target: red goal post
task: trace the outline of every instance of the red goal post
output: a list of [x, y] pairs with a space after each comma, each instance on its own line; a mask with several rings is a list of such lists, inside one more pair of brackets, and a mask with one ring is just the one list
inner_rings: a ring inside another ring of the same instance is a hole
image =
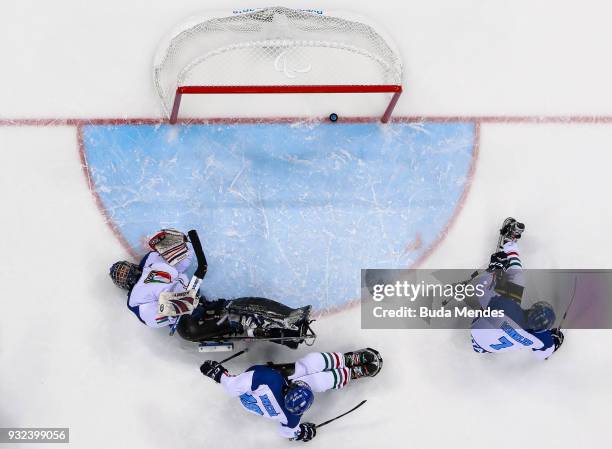
[[204, 18], [195, 18], [180, 26], [159, 46], [154, 65], [154, 83], [164, 111], [171, 123], [177, 122], [183, 95], [193, 94], [363, 94], [368, 93], [391, 94], [389, 102], [380, 120], [384, 123], [388, 121], [402, 92], [402, 70], [400, 58], [392, 43], [363, 19], [351, 13], [326, 13], [316, 10], [296, 10], [279, 7], [227, 12]]
[[298, 94], [349, 93], [393, 93], [392, 97], [381, 118], [381, 123], [388, 123], [397, 102], [402, 92], [402, 87], [398, 85], [289, 85], [285, 85], [269, 86], [259, 85], [257, 86], [181, 86], [177, 87], [174, 98], [173, 105], [169, 120], [170, 124], [175, 124], [178, 119], [178, 115], [183, 94]]

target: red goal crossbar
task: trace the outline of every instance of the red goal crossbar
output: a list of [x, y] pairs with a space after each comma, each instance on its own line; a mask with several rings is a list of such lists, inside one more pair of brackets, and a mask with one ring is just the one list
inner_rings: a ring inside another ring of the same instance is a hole
[[169, 122], [174, 125], [177, 121], [181, 100], [183, 94], [277, 94], [328, 93], [394, 93], [381, 119], [381, 123], [387, 123], [402, 92], [402, 85], [281, 85], [279, 86], [181, 86], [177, 87], [172, 111]]

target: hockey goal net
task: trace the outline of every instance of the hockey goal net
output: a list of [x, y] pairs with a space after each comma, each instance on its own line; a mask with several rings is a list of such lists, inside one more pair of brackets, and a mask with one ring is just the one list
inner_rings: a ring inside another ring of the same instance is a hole
[[164, 111], [172, 124], [177, 122], [182, 96], [189, 94], [236, 94], [387, 93], [391, 96], [380, 121], [387, 122], [401, 93], [402, 68], [400, 59], [392, 44], [370, 25], [351, 17], [325, 14], [321, 11], [292, 9], [279, 7], [243, 11], [218, 16], [193, 19], [175, 30], [160, 46], [154, 61], [154, 83]]

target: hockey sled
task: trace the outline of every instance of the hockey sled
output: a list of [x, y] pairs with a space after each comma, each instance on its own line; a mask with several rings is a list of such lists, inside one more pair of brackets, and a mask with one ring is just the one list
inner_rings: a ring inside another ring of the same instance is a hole
[[[295, 309], [266, 298], [252, 297], [245, 297], [229, 301], [219, 300], [215, 303], [205, 303], [209, 308], [197, 316], [187, 315], [182, 316], [177, 328], [178, 333], [183, 339], [198, 343], [198, 348], [200, 352], [223, 351], [231, 351], [235, 342], [241, 342], [266, 341], [283, 345], [296, 350], [300, 344], [312, 345], [316, 339], [316, 335], [310, 325], [314, 321], [310, 319], [311, 305]], [[237, 325], [244, 317], [250, 317], [261, 325], [252, 330], [251, 334], [247, 335], [242, 327]]]

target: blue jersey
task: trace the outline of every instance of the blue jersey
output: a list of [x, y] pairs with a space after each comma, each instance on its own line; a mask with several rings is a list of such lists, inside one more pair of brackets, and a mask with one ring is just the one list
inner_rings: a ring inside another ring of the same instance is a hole
[[526, 323], [525, 312], [516, 301], [508, 297], [498, 295], [492, 297], [487, 306], [492, 310], [503, 311], [503, 317], [485, 317], [475, 320], [472, 325], [472, 340], [474, 351], [482, 353], [491, 352], [508, 352], [520, 349], [530, 349], [540, 358], [546, 358], [554, 352], [554, 342], [550, 329], [542, 332], [535, 332], [526, 330]]
[[294, 438], [298, 430], [301, 416], [290, 413], [286, 408], [284, 402], [284, 391], [288, 386], [288, 382], [282, 374], [268, 366], [257, 365], [242, 374], [235, 376], [223, 375], [220, 382], [230, 396], [238, 397], [242, 406], [251, 413], [279, 422], [279, 433], [286, 438]]

